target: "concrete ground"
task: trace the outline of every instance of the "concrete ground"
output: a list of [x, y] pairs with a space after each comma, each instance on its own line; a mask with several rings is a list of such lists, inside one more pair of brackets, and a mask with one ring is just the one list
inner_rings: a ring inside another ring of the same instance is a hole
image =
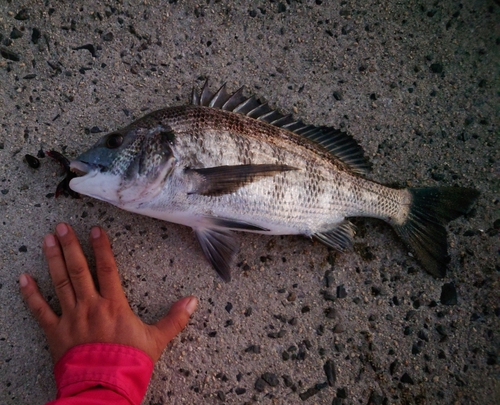
[[[0, 5], [0, 404], [43, 403], [55, 397], [52, 367], [43, 334], [19, 296], [17, 277], [26, 271], [32, 274], [55, 309], [58, 305], [41, 251], [41, 238], [61, 220], [71, 224], [81, 238], [86, 254], [92, 255], [86, 238], [92, 225], [99, 224], [110, 233], [126, 293], [135, 312], [148, 322], [158, 319], [175, 299], [194, 293], [201, 302], [187, 329], [174, 340], [157, 364], [144, 404], [500, 404], [499, 197], [499, 6], [497, 1], [309, 1], [159, 1], [105, 1], [7, 0]], [[25, 154], [37, 155], [39, 150], [55, 149], [75, 158], [105, 132], [119, 128], [150, 111], [187, 102], [192, 86], [200, 86], [208, 76], [214, 88], [226, 81], [232, 91], [241, 86], [307, 122], [344, 128], [363, 146], [373, 165], [372, 180], [401, 187], [457, 185], [476, 188], [481, 194], [471, 214], [448, 225], [451, 261], [446, 279], [438, 280], [425, 273], [387, 225], [374, 220], [359, 219], [354, 252], [337, 254], [305, 238], [238, 234], [241, 246], [230, 284], [222, 283], [205, 260], [190, 229], [125, 212], [95, 199], [52, 198], [61, 174], [56, 163], [45, 157], [37, 170], [26, 164]], [[441, 295], [445, 284], [453, 284], [458, 300]], [[335, 371], [335, 381], [328, 385], [325, 367]]]

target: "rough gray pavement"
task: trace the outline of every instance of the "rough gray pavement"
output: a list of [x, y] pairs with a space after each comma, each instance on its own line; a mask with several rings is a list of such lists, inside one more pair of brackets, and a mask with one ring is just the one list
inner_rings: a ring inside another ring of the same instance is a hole
[[[125, 290], [134, 311], [147, 321], [157, 320], [174, 300], [191, 293], [199, 297], [200, 305], [187, 328], [172, 343], [157, 363], [144, 404], [500, 404], [499, 199], [499, 4], [493, 1], [295, 1], [105, 1], [7, 0], [0, 5], [0, 404], [43, 403], [56, 396], [51, 363], [44, 336], [18, 294], [18, 275], [25, 271], [32, 274], [55, 309], [57, 303], [41, 250], [42, 237], [61, 220], [71, 224], [81, 238], [86, 253], [91, 256], [87, 236], [92, 225], [101, 224], [111, 235]], [[241, 244], [231, 283], [223, 284], [205, 260], [190, 229], [128, 213], [93, 199], [52, 198], [61, 173], [56, 163], [45, 156], [39, 169], [30, 168], [23, 156], [52, 148], [74, 158], [105, 132], [121, 127], [152, 110], [187, 102], [192, 86], [201, 86], [208, 76], [214, 88], [226, 81], [233, 91], [241, 86], [307, 122], [344, 128], [361, 143], [373, 164], [372, 180], [403, 187], [447, 185], [474, 187], [482, 193], [472, 213], [449, 224], [450, 263], [447, 278], [438, 281], [424, 272], [386, 224], [373, 220], [359, 220], [354, 252], [337, 254], [305, 238], [238, 234]], [[458, 297], [442, 295], [444, 284], [452, 285]]]

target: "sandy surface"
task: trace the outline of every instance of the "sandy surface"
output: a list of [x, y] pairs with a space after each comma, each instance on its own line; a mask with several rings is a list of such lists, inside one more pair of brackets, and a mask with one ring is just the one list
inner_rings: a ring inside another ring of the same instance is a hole
[[[200, 298], [200, 306], [187, 328], [169, 347], [156, 366], [144, 404], [370, 404], [491, 404], [500, 402], [499, 329], [499, 148], [498, 137], [499, 5], [494, 1], [405, 1], [159, 1], [9, 1], [0, 4], [0, 404], [42, 403], [56, 396], [51, 363], [44, 337], [18, 294], [18, 275], [26, 270], [33, 275], [54, 307], [58, 306], [41, 250], [41, 238], [60, 221], [68, 221], [76, 230], [90, 256], [87, 234], [94, 223], [102, 226], [110, 233], [126, 292], [133, 309], [146, 321], [157, 320], [173, 300], [192, 293]], [[52, 198], [61, 174], [56, 163], [44, 157], [38, 170], [29, 167], [23, 156], [54, 148], [74, 158], [105, 132], [121, 127], [151, 110], [187, 102], [192, 86], [200, 86], [208, 76], [214, 88], [226, 81], [232, 91], [242, 86], [309, 123], [346, 128], [362, 145], [373, 164], [372, 179], [397, 186], [457, 185], [477, 188], [482, 193], [472, 213], [448, 226], [451, 260], [447, 277], [437, 281], [422, 270], [387, 225], [374, 220], [356, 220], [358, 231], [354, 252], [339, 255], [302, 237], [267, 237], [240, 233], [241, 246], [231, 283], [224, 284], [206, 262], [190, 229], [125, 212], [93, 199]], [[445, 305], [440, 296], [445, 283], [453, 283], [458, 296], [456, 305]], [[333, 365], [337, 379], [329, 387], [323, 365]]]

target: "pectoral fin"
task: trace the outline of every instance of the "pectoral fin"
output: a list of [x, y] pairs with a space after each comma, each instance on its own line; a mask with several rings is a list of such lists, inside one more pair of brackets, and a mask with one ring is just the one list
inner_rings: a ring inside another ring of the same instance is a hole
[[238, 246], [233, 235], [230, 231], [217, 229], [203, 228], [196, 228], [194, 231], [205, 255], [219, 275], [225, 282], [229, 282], [231, 280], [230, 267], [238, 249]]
[[218, 196], [235, 192], [241, 187], [265, 177], [273, 176], [277, 174], [297, 169], [291, 166], [274, 164], [261, 164], [255, 165], [249, 164], [247, 165], [233, 165], [196, 169], [186, 169], [186, 175], [196, 175], [193, 190], [188, 194], [198, 194], [206, 196]]

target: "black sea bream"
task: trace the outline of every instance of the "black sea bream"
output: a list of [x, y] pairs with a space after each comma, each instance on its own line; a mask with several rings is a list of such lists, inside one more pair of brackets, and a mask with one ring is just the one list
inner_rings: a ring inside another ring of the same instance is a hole
[[192, 227], [207, 258], [223, 279], [229, 281], [232, 262], [238, 247], [232, 230], [276, 235], [300, 234], [317, 239], [327, 245], [341, 251], [351, 247], [354, 230], [349, 217], [372, 217], [384, 220], [392, 226], [428, 272], [437, 277], [443, 277], [446, 271], [447, 247], [446, 223], [467, 212], [478, 195], [476, 190], [464, 188], [425, 188], [393, 189], [363, 178], [368, 166], [360, 146], [348, 134], [329, 127], [307, 125], [272, 109], [255, 98], [245, 98], [241, 89], [229, 95], [223, 85], [214, 95], [206, 84], [200, 95], [193, 91], [192, 105], [167, 108], [150, 113], [126, 127], [104, 136], [90, 149], [71, 162], [71, 170], [81, 175], [69, 181], [72, 190], [113, 204], [125, 210]]

